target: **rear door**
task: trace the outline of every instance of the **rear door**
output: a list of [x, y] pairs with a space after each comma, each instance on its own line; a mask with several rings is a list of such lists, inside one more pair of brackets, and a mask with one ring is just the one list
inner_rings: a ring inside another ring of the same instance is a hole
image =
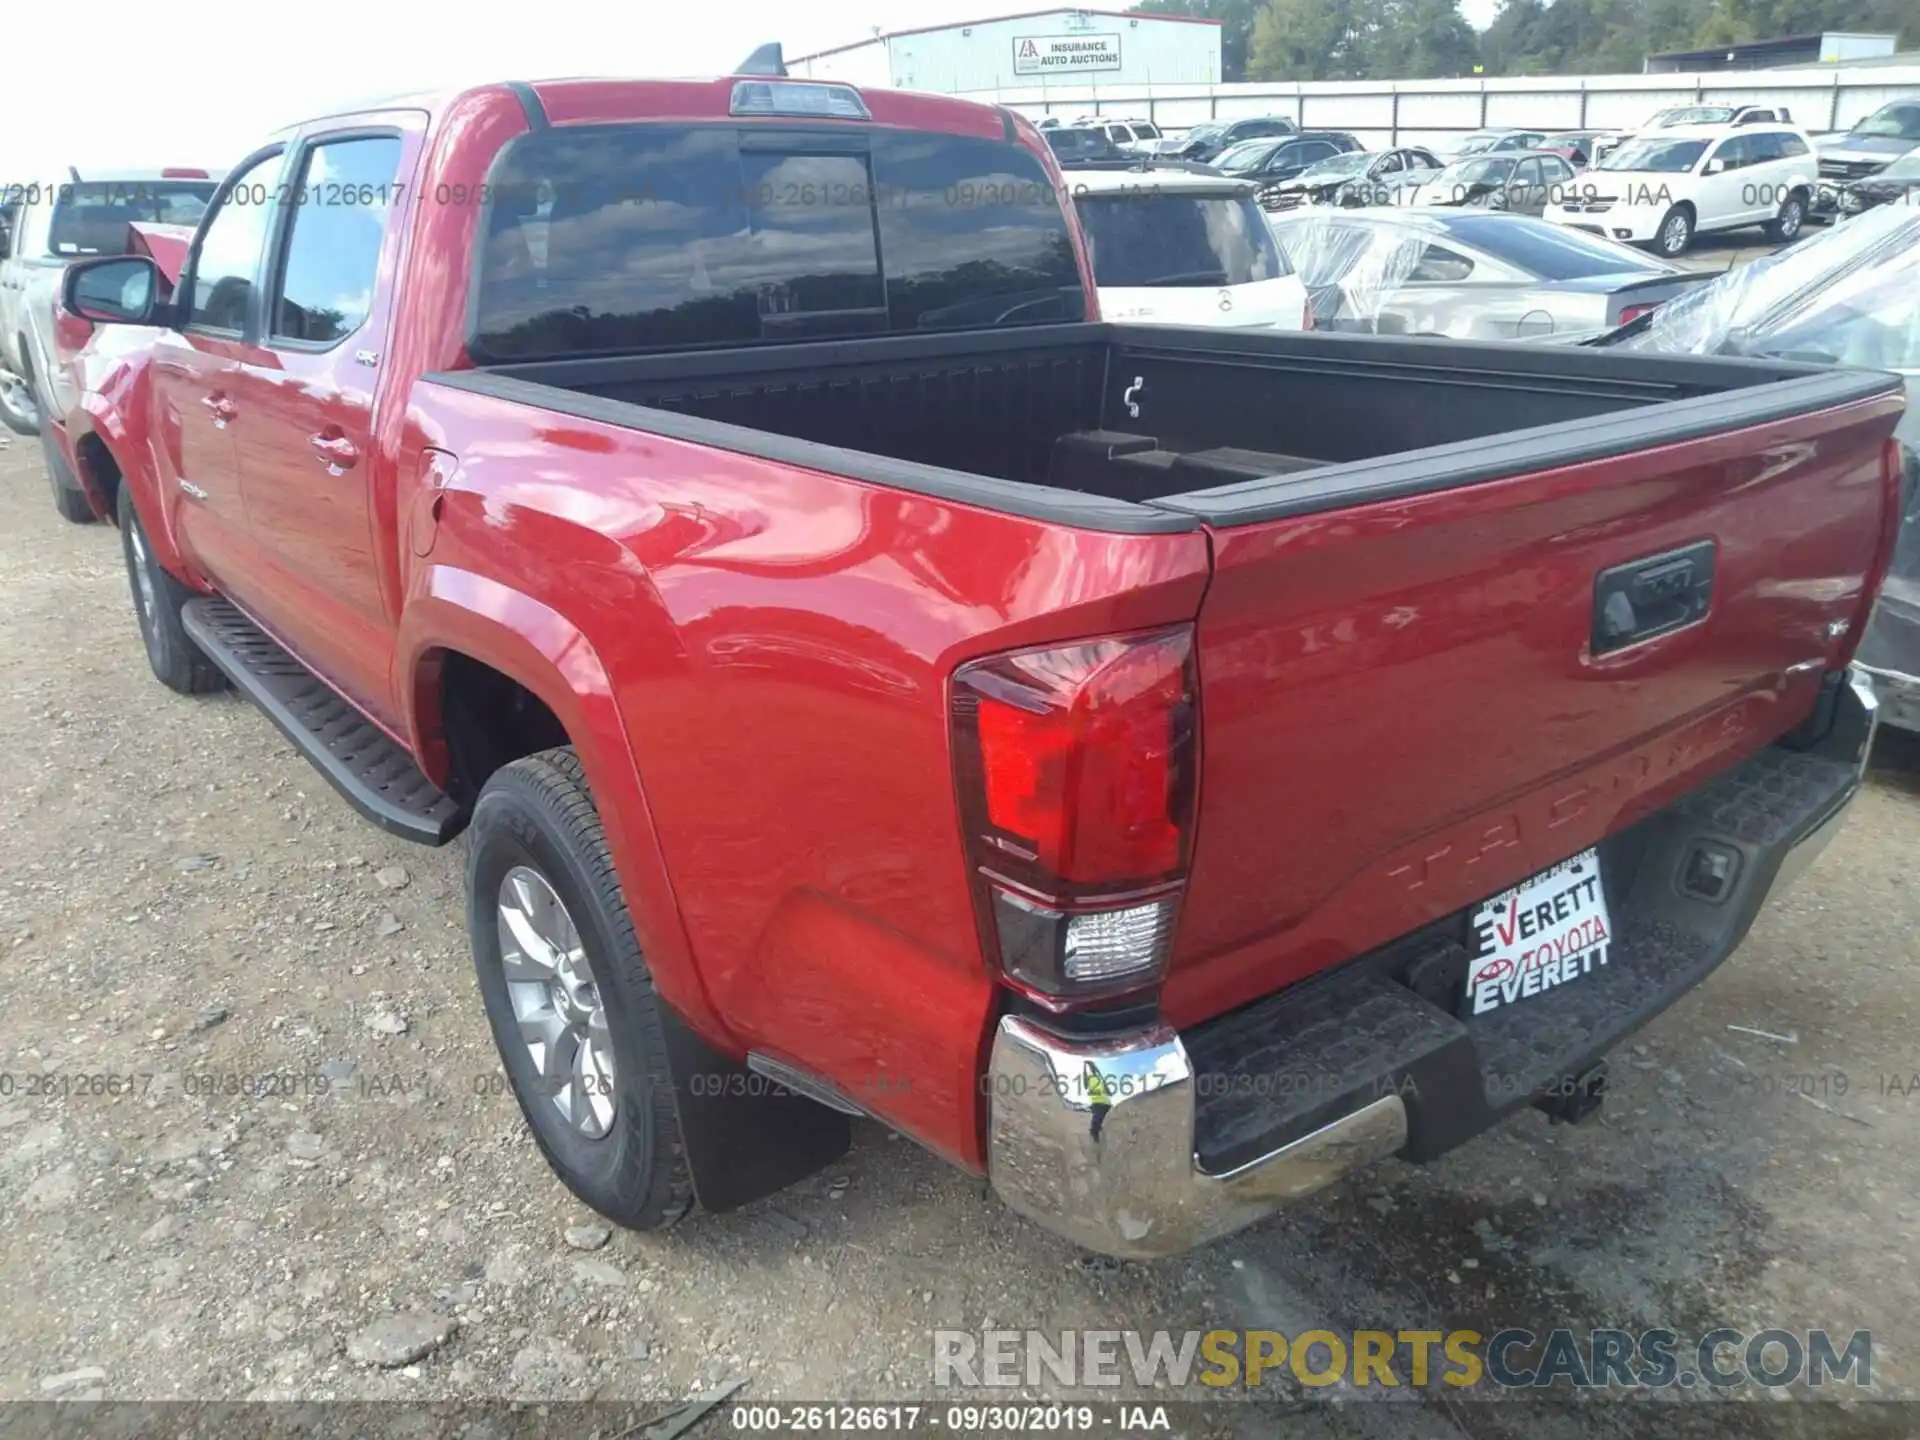
[[386, 351], [392, 275], [397, 268], [413, 160], [424, 120], [418, 112], [403, 112], [301, 137], [289, 168], [289, 204], [276, 231], [259, 336], [239, 354], [233, 384], [240, 415], [233, 432], [248, 516], [262, 538], [262, 561], [272, 578], [253, 598], [257, 612], [292, 649], [376, 719], [393, 716], [389, 670], [394, 637], [389, 586], [398, 562], [386, 549], [398, 529], [375, 512], [384, 488], [373, 402]]
[[[1737, 133], [1722, 140], [1708, 152], [1701, 164], [1693, 195], [1698, 218], [1696, 228], [1701, 231], [1739, 225], [1751, 221], [1757, 212], [1751, 200], [1752, 175], [1746, 171], [1750, 161], [1749, 138]], [[1717, 173], [1708, 173], [1716, 160], [1724, 167]]]

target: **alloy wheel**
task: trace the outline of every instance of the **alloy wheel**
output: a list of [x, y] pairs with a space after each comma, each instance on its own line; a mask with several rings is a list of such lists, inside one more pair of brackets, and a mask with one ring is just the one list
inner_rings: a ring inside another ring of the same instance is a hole
[[570, 1125], [586, 1139], [602, 1139], [612, 1127], [616, 1107], [614, 1062], [607, 1017], [597, 981], [574, 920], [547, 879], [529, 866], [515, 866], [502, 878], [497, 901], [499, 934], [506, 982], [521, 1038], [527, 1049], [540, 1085]]

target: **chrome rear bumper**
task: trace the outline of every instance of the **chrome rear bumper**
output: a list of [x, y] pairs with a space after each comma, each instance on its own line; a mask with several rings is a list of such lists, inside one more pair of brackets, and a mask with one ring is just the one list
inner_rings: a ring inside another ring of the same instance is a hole
[[[1475, 1084], [1451, 1090], [1443, 1078], [1479, 1074], [1477, 1055], [1487, 1039], [1457, 1017], [1433, 1009], [1436, 1042], [1466, 1064], [1422, 1070], [1441, 1050], [1354, 1073], [1353, 1109], [1265, 1154], [1218, 1174], [1203, 1167], [1196, 1142], [1197, 1070], [1180, 1035], [1164, 1023], [1116, 1036], [1081, 1038], [1057, 1035], [1024, 1016], [1005, 1015], [998, 1024], [989, 1064], [989, 1177], [1009, 1208], [1093, 1251], [1129, 1258], [1168, 1256], [1231, 1233], [1361, 1167], [1405, 1151], [1414, 1159], [1428, 1158], [1503, 1114]], [[1597, 1014], [1592, 1035], [1601, 1051], [1696, 983], [1735, 948], [1753, 914], [1811, 864], [1838, 831], [1859, 787], [1880, 713], [1871, 679], [1856, 666], [1843, 685], [1831, 730], [1816, 748], [1830, 783], [1774, 840], [1756, 844], [1750, 861], [1755, 873], [1710, 949], [1677, 952], [1669, 972], [1651, 977], [1615, 1014]], [[1358, 995], [1390, 990], [1396, 1007], [1427, 1005], [1397, 984], [1357, 975]], [[1595, 1063], [1595, 1054], [1565, 1055], [1568, 1074]], [[1427, 1089], [1427, 1110], [1410, 1114], [1402, 1094], [1420, 1095]], [[1634, 957], [1626, 955], [1612, 967], [1623, 982]], [[1306, 1029], [1283, 1025], [1277, 1033], [1295, 1037]], [[1504, 1108], [1526, 1103], [1530, 1092], [1520, 1092]], [[1595, 986], [1583, 998], [1604, 998]]]
[[991, 1128], [988, 1173], [1008, 1207], [1093, 1251], [1135, 1259], [1175, 1254], [1244, 1227], [1286, 1202], [1311, 1194], [1351, 1170], [1398, 1152], [1407, 1140], [1407, 1114], [1400, 1096], [1390, 1094], [1229, 1174], [1207, 1174], [1196, 1161], [1194, 1071], [1178, 1034], [1165, 1025], [1115, 1040], [1068, 1041], [1016, 1016], [1001, 1019], [990, 1061]]

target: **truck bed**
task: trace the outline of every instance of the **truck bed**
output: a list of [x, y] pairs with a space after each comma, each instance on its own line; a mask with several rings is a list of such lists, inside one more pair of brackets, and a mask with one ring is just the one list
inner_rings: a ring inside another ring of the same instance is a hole
[[[608, 514], [695, 513], [714, 536], [780, 530], [781, 574], [835, 573], [904, 536], [848, 551], [846, 535], [884, 537], [900, 502], [927, 495], [911, 540], [975, 530], [967, 552], [1000, 587], [1004, 554], [1031, 555], [1038, 541], [1100, 548], [1099, 576], [1163, 575], [1178, 541], [1203, 540], [1204, 586], [1134, 613], [1133, 625], [1192, 623], [1203, 720], [1197, 837], [1161, 1009], [1176, 1026], [1205, 1021], [1435, 923], [1586, 850], [1755, 754], [1805, 720], [1858, 634], [1891, 508], [1886, 445], [1902, 406], [1897, 376], [1794, 365], [1448, 341], [1088, 325], [949, 337], [917, 336], [665, 357], [535, 364], [428, 376], [419, 408], [477, 477], [554, 435], [557, 412], [581, 484], [631, 498]], [[798, 599], [777, 607], [795, 653], [835, 655], [835, 672], [872, 665], [871, 610], [946, 614], [948, 592], [890, 565], [850, 614], [802, 624]], [[1053, 610], [1014, 626], [997, 600], [954, 622], [967, 633], [926, 650], [921, 696], [943, 696], [954, 658], [1126, 626], [1078, 615], [1047, 587]], [[741, 755], [792, 746], [793, 696], [766, 701], [775, 735], [747, 734], [734, 711], [699, 728], [724, 739], [710, 774], [661, 764], [688, 793], [658, 802], [663, 833], [708, 812]], [[683, 546], [663, 546], [662, 603], [707, 616], [708, 583], [675, 593]], [[750, 606], [709, 654], [767, 643]], [[761, 472], [713, 462], [715, 451], [767, 462], [764, 494], [716, 478]], [[914, 773], [945, 773], [945, 743], [914, 761]], [[1622, 589], [1632, 600], [1617, 630], [1608, 598]]]
[[1879, 393], [1886, 380], [1870, 373], [1736, 360], [1634, 355], [1577, 347], [1519, 347], [1441, 340], [1087, 324], [497, 366], [431, 375], [432, 382], [904, 489], [1090, 528], [1142, 532], [1241, 523], [1441, 490], [1746, 427]]

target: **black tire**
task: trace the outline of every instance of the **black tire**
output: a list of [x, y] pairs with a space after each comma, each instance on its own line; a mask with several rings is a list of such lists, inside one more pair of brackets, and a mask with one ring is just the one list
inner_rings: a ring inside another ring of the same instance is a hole
[[[29, 376], [15, 376], [9, 371], [4, 378], [0, 378], [0, 423], [14, 433], [28, 437], [36, 436], [40, 431], [38, 411]], [[22, 407], [22, 396], [32, 407], [31, 415]], [[23, 356], [25, 343], [23, 337], [17, 341]]]
[[1662, 219], [1651, 244], [1653, 249], [1665, 258], [1673, 259], [1685, 254], [1694, 239], [1695, 216], [1691, 208], [1683, 204], [1673, 206]]
[[1787, 244], [1798, 238], [1804, 227], [1807, 217], [1807, 207], [1805, 195], [1796, 190], [1783, 200], [1778, 215], [1765, 227], [1769, 238], [1777, 244]]
[[56, 510], [64, 519], [77, 524], [93, 523], [96, 517], [78, 479], [60, 453], [49, 432], [44, 427], [38, 435]]
[[[466, 834], [469, 929], [479, 986], [503, 1066], [536, 1143], [562, 1182], [587, 1205], [618, 1224], [637, 1230], [665, 1229], [688, 1215], [696, 1201], [674, 1101], [660, 1003], [614, 871], [598, 814], [574, 750], [562, 747], [524, 758], [495, 771], [481, 792]], [[591, 1139], [570, 1123], [540, 1081], [509, 992], [500, 933], [500, 893], [510, 870], [530, 867], [551, 887], [575, 925], [605, 1012], [613, 1062], [614, 1114], [603, 1135]]]
[[181, 621], [181, 608], [195, 593], [166, 571], [156, 562], [131, 498], [131, 489], [123, 484], [118, 495], [118, 521], [134, 610], [151, 668], [161, 682], [180, 694], [195, 695], [211, 693], [227, 687], [226, 677], [202, 653], [187, 634]]

